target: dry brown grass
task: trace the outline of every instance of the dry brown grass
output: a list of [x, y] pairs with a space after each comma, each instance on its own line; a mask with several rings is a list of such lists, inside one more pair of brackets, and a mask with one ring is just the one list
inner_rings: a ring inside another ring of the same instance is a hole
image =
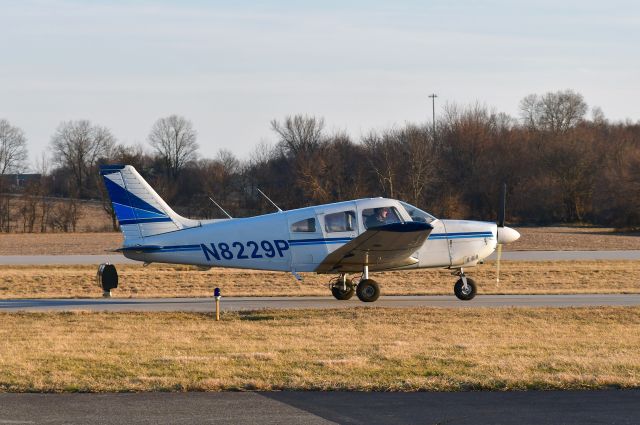
[[[76, 232], [108, 232], [113, 230], [111, 218], [99, 201], [81, 200], [76, 200], [77, 215]], [[10, 197], [10, 213], [11, 217], [10, 224], [10, 232], [24, 232], [28, 227], [25, 222], [23, 213], [21, 211], [25, 204], [25, 198], [17, 197]], [[55, 198], [49, 198], [50, 218], [57, 216], [60, 217], [60, 211], [64, 211], [68, 209], [73, 201], [69, 199]], [[32, 230], [36, 232], [40, 232], [42, 208], [41, 201], [39, 198], [35, 200], [36, 204], [36, 217], [35, 224]], [[53, 232], [53, 228], [49, 225], [45, 231]]]
[[505, 246], [505, 250], [513, 251], [518, 250], [640, 250], [640, 232], [619, 232], [612, 228], [570, 227], [526, 227], [517, 229], [522, 235], [520, 239], [514, 243]]
[[[306, 273], [302, 283], [297, 283], [291, 274], [283, 273], [228, 269], [214, 269], [204, 272], [185, 266], [153, 265], [145, 268], [137, 265], [119, 265], [120, 287], [112, 292], [117, 297], [192, 297], [211, 296], [214, 287], [220, 287], [226, 296], [278, 296], [329, 295], [327, 282], [331, 276]], [[495, 264], [489, 263], [467, 271], [469, 276], [475, 279], [482, 294], [547, 294], [570, 293], [640, 293], [640, 263], [632, 261], [565, 261], [561, 262], [503, 262], [499, 287], [495, 282]], [[96, 266], [0, 266], [0, 298], [100, 297], [102, 293], [95, 282]], [[383, 294], [390, 295], [451, 294], [455, 278], [446, 269], [375, 273], [371, 276], [381, 283]]]
[[[640, 233], [619, 233], [609, 228], [548, 227], [537, 228], [517, 228], [523, 235], [515, 244], [506, 245], [504, 250], [640, 250]], [[44, 234], [0, 234], [0, 255], [66, 255], [89, 254], [102, 254], [106, 251], [116, 249], [122, 245], [122, 235], [118, 232], [106, 232], [104, 233], [66, 233]]]
[[457, 310], [453, 309], [353, 309], [330, 312], [319, 310], [225, 313], [219, 323], [206, 314], [166, 313], [36, 313], [0, 314], [0, 391], [124, 391], [315, 390], [377, 390], [386, 391], [507, 389], [556, 389], [639, 388], [640, 381], [640, 307], [608, 308], [538, 308]]
[[108, 232], [110, 233], [43, 233], [0, 234], [0, 255], [85, 255], [92, 254], [96, 255], [103, 254], [109, 250], [113, 250], [122, 246], [123, 237], [121, 233]]

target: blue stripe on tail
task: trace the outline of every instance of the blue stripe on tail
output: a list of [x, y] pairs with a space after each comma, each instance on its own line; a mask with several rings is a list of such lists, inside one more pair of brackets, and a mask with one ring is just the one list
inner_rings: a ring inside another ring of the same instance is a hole
[[107, 178], [106, 175], [119, 172], [124, 166], [106, 166], [101, 168], [101, 173], [112, 203], [115, 213], [120, 225], [157, 222], [172, 221], [166, 214]]

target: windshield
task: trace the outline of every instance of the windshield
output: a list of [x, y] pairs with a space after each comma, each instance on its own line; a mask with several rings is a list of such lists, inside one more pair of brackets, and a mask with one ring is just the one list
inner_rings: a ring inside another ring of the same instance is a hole
[[437, 219], [433, 216], [405, 202], [400, 201], [400, 202], [410, 216], [412, 221], [430, 223]]

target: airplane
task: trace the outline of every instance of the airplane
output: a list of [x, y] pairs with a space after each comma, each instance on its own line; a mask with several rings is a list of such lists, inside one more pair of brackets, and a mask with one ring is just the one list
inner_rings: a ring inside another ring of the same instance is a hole
[[380, 295], [380, 285], [369, 276], [371, 272], [425, 268], [450, 268], [458, 278], [454, 285], [454, 294], [461, 300], [471, 300], [476, 295], [477, 286], [474, 280], [466, 276], [465, 269], [475, 266], [493, 253], [498, 245], [514, 242], [521, 236], [517, 231], [504, 225], [504, 205], [506, 185], [503, 190], [498, 222], [439, 219], [424, 211], [403, 201], [385, 198], [367, 198], [283, 211], [252, 217], [205, 220], [195, 220], [180, 216], [167, 204], [131, 165], [104, 165], [100, 170], [124, 238], [123, 246], [116, 250], [127, 258], [143, 262], [193, 265], [205, 270], [212, 267], [240, 268], [288, 272], [300, 279], [299, 271], [335, 275], [329, 282], [332, 294], [337, 300], [349, 300], [355, 293], [362, 302], [375, 302]]

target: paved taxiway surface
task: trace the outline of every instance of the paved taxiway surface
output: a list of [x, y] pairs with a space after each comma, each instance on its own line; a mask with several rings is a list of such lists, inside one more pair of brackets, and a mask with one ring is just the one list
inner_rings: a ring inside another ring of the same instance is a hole
[[[618, 251], [519, 251], [503, 252], [502, 256], [502, 260], [509, 261], [523, 261], [598, 260], [640, 260], [640, 250], [622, 250]], [[99, 264], [108, 262], [114, 264], [142, 264], [137, 261], [130, 260], [119, 254], [110, 253], [102, 255], [68, 255], [0, 256], [0, 265], [78, 265]], [[497, 258], [495, 253], [488, 258], [491, 260]]]
[[61, 423], [144, 424], [168, 423], [179, 424], [215, 423], [220, 424], [250, 423], [273, 424], [329, 424], [333, 423], [350, 424], [511, 424], [523, 425], [548, 423], [577, 424], [637, 424], [640, 420], [640, 390], [607, 390], [603, 391], [562, 391], [427, 393], [300, 392], [242, 393], [149, 393], [127, 394], [0, 394], [0, 424]]
[[[471, 301], [459, 301], [453, 296], [382, 296], [376, 303], [362, 303], [355, 297], [348, 301], [338, 301], [331, 297], [222, 297], [221, 306], [223, 311], [239, 311], [269, 309], [329, 309], [363, 307], [390, 307], [399, 308], [422, 307], [472, 308], [483, 307], [576, 307], [599, 306], [640, 306], [640, 294], [579, 294], [575, 295], [479, 295]], [[113, 298], [95, 299], [28, 299], [0, 300], [0, 311], [69, 311], [73, 310], [122, 312], [127, 311], [146, 311], [212, 312], [214, 308], [213, 298]]]

